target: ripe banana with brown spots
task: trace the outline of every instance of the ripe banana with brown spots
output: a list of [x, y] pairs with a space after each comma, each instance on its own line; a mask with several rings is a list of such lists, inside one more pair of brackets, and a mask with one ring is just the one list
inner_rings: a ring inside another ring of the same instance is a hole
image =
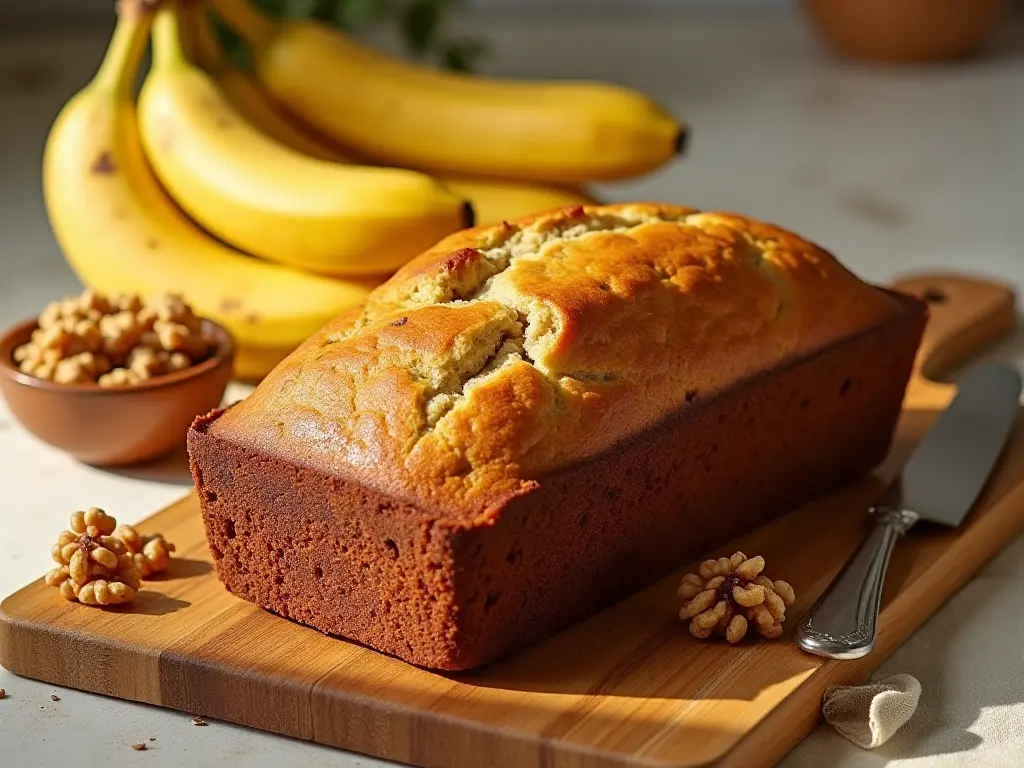
[[45, 147], [43, 179], [46, 207], [55, 235], [71, 267], [85, 284], [107, 292], [138, 292], [146, 296], [166, 292], [180, 292], [200, 314], [225, 325], [237, 341], [236, 374], [243, 378], [259, 378], [291, 350], [331, 318], [363, 302], [373, 281], [344, 281], [314, 275], [247, 256], [216, 241], [193, 224], [167, 197], [147, 164], [137, 131], [133, 87], [148, 40], [152, 16], [143, 2], [122, 0], [117, 26], [103, 62], [92, 81], [68, 102], [52, 127]]

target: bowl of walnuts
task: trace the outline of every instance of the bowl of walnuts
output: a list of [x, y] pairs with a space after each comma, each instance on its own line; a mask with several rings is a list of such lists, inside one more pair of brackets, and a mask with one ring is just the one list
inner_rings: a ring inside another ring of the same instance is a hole
[[234, 346], [230, 333], [212, 321], [198, 317], [179, 295], [169, 294], [142, 299], [139, 295], [107, 296], [88, 288], [80, 295], [49, 303], [37, 318], [17, 324], [0, 337], [0, 388], [13, 415], [36, 437], [91, 465], [110, 466], [133, 464], [159, 457], [184, 443], [188, 427], [195, 417], [219, 406], [232, 373]]

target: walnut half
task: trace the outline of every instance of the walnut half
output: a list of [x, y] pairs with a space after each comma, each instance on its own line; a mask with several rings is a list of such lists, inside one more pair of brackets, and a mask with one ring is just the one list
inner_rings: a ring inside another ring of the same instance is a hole
[[65, 599], [92, 605], [113, 605], [132, 601], [141, 583], [141, 575], [124, 542], [113, 535], [117, 521], [97, 507], [73, 513], [70, 520], [70, 530], [61, 531], [50, 553], [59, 567], [52, 570], [45, 577], [46, 584], [58, 588]]
[[725, 637], [728, 642], [737, 643], [745, 637], [751, 623], [759, 635], [768, 638], [780, 637], [786, 609], [795, 603], [795, 594], [791, 585], [784, 581], [772, 581], [762, 574], [766, 563], [761, 556], [749, 558], [740, 551], [730, 556], [702, 562], [696, 574], [691, 573], [684, 575], [676, 593], [684, 602], [679, 614], [681, 619], [690, 621], [690, 631], [696, 638], [705, 639], [714, 634]]

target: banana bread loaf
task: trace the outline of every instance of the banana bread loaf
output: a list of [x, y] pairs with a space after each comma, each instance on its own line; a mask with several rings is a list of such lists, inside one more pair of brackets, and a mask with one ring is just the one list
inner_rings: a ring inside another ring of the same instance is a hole
[[192, 469], [219, 578], [233, 593], [286, 617], [425, 666], [449, 670], [469, 669], [538, 639], [594, 611], [741, 532], [875, 465], [888, 450], [926, 315], [922, 303], [863, 283], [825, 251], [785, 230], [736, 215], [650, 203], [572, 208], [455, 234], [410, 263], [370, 296], [364, 308], [329, 323], [280, 364], [245, 401], [196, 420], [188, 438]]

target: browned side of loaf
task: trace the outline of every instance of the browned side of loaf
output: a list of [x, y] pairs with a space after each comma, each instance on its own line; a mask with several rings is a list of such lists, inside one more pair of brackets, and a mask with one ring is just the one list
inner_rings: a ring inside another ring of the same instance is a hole
[[206, 432], [212, 418], [198, 421], [189, 434], [189, 448], [211, 548], [220, 578], [233, 593], [274, 612], [332, 634], [342, 635], [417, 665], [448, 670], [473, 668], [546, 636], [753, 527], [873, 467], [888, 451], [925, 319], [924, 307], [908, 298], [903, 318], [732, 388], [597, 457], [543, 476], [533, 490], [508, 502], [491, 524], [457, 525], [353, 483], [230, 443]]
[[424, 666], [446, 668], [459, 653], [455, 640], [453, 563], [450, 535], [423, 519], [417, 509], [362, 486], [259, 453], [206, 432], [206, 427], [220, 414], [215, 412], [208, 420], [197, 420], [187, 437], [190, 460], [211, 553], [220, 580], [234, 594], [285, 617], [329, 633], [342, 635]]

